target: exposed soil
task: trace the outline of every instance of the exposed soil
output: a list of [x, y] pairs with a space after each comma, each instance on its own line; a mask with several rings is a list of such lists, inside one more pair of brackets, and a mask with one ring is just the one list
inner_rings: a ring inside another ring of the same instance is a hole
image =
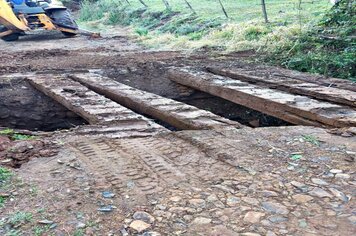
[[52, 131], [60, 129], [66, 129], [84, 124], [87, 122], [74, 113], [70, 111], [38, 91], [31, 86], [22, 78], [16, 78], [14, 79], [10, 77], [7, 78], [3, 77], [0, 81], [0, 91], [1, 89], [0, 98], [0, 126], [5, 127], [12, 128], [33, 130]]
[[[119, 131], [125, 133], [125, 138], [112, 138], [108, 135], [99, 135], [94, 132], [82, 134], [83, 126], [68, 132], [60, 131], [40, 135], [34, 140], [13, 141], [0, 134], [0, 162], [4, 165], [21, 168], [13, 169], [14, 175], [9, 182], [0, 182], [0, 198], [6, 200], [0, 211], [0, 235], [7, 235], [64, 235], [219, 235], [223, 236], [236, 235], [353, 235], [356, 231], [355, 197], [356, 189], [355, 171], [356, 139], [352, 133], [345, 135], [341, 132], [336, 135], [327, 130], [319, 128], [296, 126], [270, 127], [253, 129], [248, 127], [239, 129], [166, 131], [139, 137], [131, 131]], [[56, 33], [31, 35], [13, 43], [0, 42], [0, 126], [28, 129], [52, 130], [73, 127], [62, 125], [59, 121], [68, 122], [74, 126], [84, 123], [82, 119], [28, 85], [19, 75], [24, 78], [35, 72], [42, 75], [71, 73], [75, 71], [89, 71], [108, 76], [122, 83], [169, 98], [184, 102], [254, 127], [290, 125], [280, 120], [209, 95], [174, 83], [168, 79], [165, 73], [170, 66], [192, 66], [202, 68], [209, 66], [226, 66], [243, 68], [247, 71], [255, 71], [257, 67], [262, 68], [268, 73], [280, 73], [281, 69], [247, 64], [237, 55], [224, 56], [205, 52], [189, 53], [144, 50], [126, 38], [124, 29], [98, 39], [79, 37], [67, 39]], [[26, 219], [17, 217], [26, 212], [32, 215]], [[34, 119], [39, 114], [44, 115]]]

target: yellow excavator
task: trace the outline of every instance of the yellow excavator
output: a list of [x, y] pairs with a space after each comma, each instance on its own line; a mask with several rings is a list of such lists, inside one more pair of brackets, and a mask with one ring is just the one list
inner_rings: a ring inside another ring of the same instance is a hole
[[6, 41], [14, 41], [18, 40], [20, 36], [25, 35], [26, 32], [39, 29], [50, 30], [57, 30], [62, 32], [65, 36], [70, 37], [75, 36], [78, 32], [78, 27], [76, 23], [72, 18], [67, 8], [63, 6], [63, 4], [55, 0], [0, 0], [0, 38]]

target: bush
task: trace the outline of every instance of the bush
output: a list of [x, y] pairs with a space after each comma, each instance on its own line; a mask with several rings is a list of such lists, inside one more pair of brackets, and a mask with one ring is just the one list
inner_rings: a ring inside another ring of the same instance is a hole
[[349, 5], [347, 0], [343, 0], [336, 5], [323, 17], [321, 21], [305, 33], [291, 43], [279, 48], [269, 53], [267, 59], [274, 58], [272, 62], [276, 62], [288, 68], [307, 72], [323, 74], [323, 75], [348, 79], [356, 82], [356, 41], [354, 37], [356, 30], [354, 24], [356, 21], [355, 10], [355, 4]]

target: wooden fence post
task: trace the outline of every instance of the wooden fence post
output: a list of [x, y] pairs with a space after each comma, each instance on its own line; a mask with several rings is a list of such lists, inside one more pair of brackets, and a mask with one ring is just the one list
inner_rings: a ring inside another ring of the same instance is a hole
[[270, 22], [268, 21], [268, 17], [266, 7], [265, 0], [261, 0], [262, 7], [262, 11], [264, 16], [265, 23], [266, 23]]
[[169, 2], [166, 0], [162, 0], [165, 5], [166, 8], [169, 12], [171, 9]]
[[184, 0], [185, 2], [192, 12], [192, 13], [196, 15], [196, 11], [192, 8], [191, 4], [186, 0]]
[[148, 6], [143, 0], [139, 0], [140, 3], [146, 8], [148, 8]]
[[222, 0], [219, 0], [219, 2], [224, 14], [226, 17], [226, 18], [230, 18], [229, 17], [221, 1]]

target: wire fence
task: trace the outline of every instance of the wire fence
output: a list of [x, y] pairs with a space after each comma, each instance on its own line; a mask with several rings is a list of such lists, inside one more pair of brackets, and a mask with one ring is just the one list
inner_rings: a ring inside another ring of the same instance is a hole
[[231, 19], [237, 21], [242, 21], [258, 19], [264, 20], [266, 22], [279, 20], [283, 19], [287, 21], [302, 17], [306, 20], [310, 19], [321, 14], [327, 9], [331, 7], [330, 0], [111, 0], [114, 1], [119, 1], [123, 4], [129, 5], [136, 8], [144, 7], [153, 11], [161, 11], [163, 10], [176, 11], [193, 14], [203, 18], [222, 18]]

